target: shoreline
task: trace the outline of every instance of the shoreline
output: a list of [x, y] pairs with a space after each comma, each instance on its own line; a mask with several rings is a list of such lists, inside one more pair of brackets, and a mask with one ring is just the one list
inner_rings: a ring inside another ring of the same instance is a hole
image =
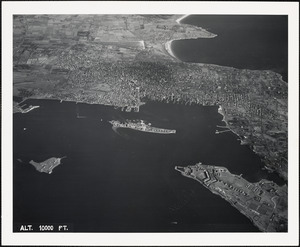
[[[172, 40], [171, 40], [165, 43], [164, 47], [167, 52], [170, 56], [178, 61], [183, 62], [183, 61], [176, 57], [172, 50], [172, 42], [175, 40], [183, 40], [181, 39], [174, 39]], [[184, 19], [190, 15], [188, 14], [181, 16], [180, 18], [176, 19], [176, 21], [180, 26], [181, 24], [180, 22]], [[203, 38], [214, 38], [218, 35], [210, 33], [213, 35], [210, 37], [200, 37]], [[203, 30], [207, 32], [204, 28]], [[194, 39], [196, 38], [192, 38], [190, 39]]]
[[166, 42], [164, 46], [165, 48], [165, 49], [170, 56], [178, 61], [182, 61], [180, 59], [176, 57], [172, 50], [172, 42], [175, 40], [171, 40], [171, 41]]
[[[279, 75], [280, 78], [279, 79], [280, 81], [286, 84], [288, 84], [288, 80], [285, 81], [283, 78], [282, 74], [281, 74], [278, 72], [274, 71], [270, 69], [262, 69], [264, 70], [257, 69], [239, 68], [234, 67], [225, 65], [212, 64], [206, 63], [201, 63], [203, 64], [214, 65], [220, 67], [227, 67], [240, 70], [245, 70], [262, 71], [270, 71], [275, 73]], [[179, 24], [181, 24], [181, 21], [191, 15], [192, 14], [184, 14], [186, 15], [182, 15], [180, 18], [176, 19], [176, 22]], [[218, 36], [219, 35], [215, 34], [211, 37], [205, 37], [206, 38], [214, 38]], [[170, 55], [174, 57], [174, 56], [173, 52], [172, 54]], [[201, 27], [204, 30], [208, 32], [207, 30]], [[177, 60], [178, 58], [175, 57]], [[205, 38], [204, 37], [200, 37], [203, 38]], [[174, 41], [173, 39], [172, 41]]]
[[190, 15], [191, 14], [188, 14], [184, 15], [175, 21], [179, 24], [181, 24], [180, 21], [181, 21]]
[[235, 206], [235, 204], [226, 197], [227, 196], [215, 190], [213, 190], [208, 186], [207, 186], [201, 181], [195, 177], [190, 175], [186, 175], [184, 172], [184, 171], [177, 170], [175, 166], [175, 170], [179, 171], [181, 174], [182, 175], [186, 177], [194, 180], [201, 184], [204, 188], [208, 189], [212, 194], [219, 196], [223, 199], [242, 214], [246, 216], [254, 226], [258, 228], [260, 231], [264, 232], [264, 229], [255, 224], [254, 220], [247, 215], [245, 211], [241, 210]]
[[218, 111], [219, 114], [223, 116], [223, 119], [221, 121], [225, 123], [227, 129], [240, 138], [240, 144], [242, 145], [241, 143], [243, 142], [241, 141], [242, 139], [240, 135], [230, 128], [230, 127], [226, 119], [225, 112], [224, 114], [223, 109], [221, 105], [222, 104], [219, 104]]
[[[200, 166], [202, 163], [200, 162], [195, 165], [193, 166], [180, 167], [182, 166], [175, 166], [175, 170], [179, 172], [184, 176], [191, 179], [195, 180], [200, 183], [203, 187], [207, 189], [212, 193], [219, 196], [227, 202], [234, 208], [247, 217], [255, 227], [256, 227], [262, 232], [274, 232], [272, 231], [268, 231], [270, 223], [265, 227], [262, 225], [253, 217], [249, 214], [249, 210], [247, 213], [247, 209], [246, 205], [240, 204], [242, 203], [232, 201], [230, 195], [226, 194], [223, 190], [218, 190], [217, 191], [218, 187], [213, 188], [206, 184], [200, 179], [195, 175], [185, 173], [185, 168], [194, 169], [192, 168], [196, 166], [200, 163]], [[278, 186], [278, 188], [279, 188], [283, 190], [288, 187], [285, 183], [285, 185], [279, 185], [274, 182], [274, 181], [263, 178], [256, 182], [251, 182], [244, 178], [242, 178], [242, 173], [241, 175], [237, 175], [230, 172], [228, 170], [226, 167], [218, 166], [207, 166], [209, 169], [209, 167], [214, 168], [225, 168], [230, 175], [237, 178], [241, 178], [247, 183], [261, 188], [260, 184], [267, 183], [272, 183]], [[238, 203], [238, 204], [243, 207], [237, 207], [236, 204]], [[273, 200], [274, 197], [270, 200], [275, 204]], [[181, 171], [180, 168], [184, 168]], [[246, 210], [242, 209], [245, 208]]]

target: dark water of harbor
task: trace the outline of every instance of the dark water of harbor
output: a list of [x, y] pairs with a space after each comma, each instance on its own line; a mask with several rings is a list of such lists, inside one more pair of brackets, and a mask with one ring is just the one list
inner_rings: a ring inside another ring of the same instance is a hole
[[211, 32], [218, 35], [217, 37], [210, 39], [182, 40], [173, 42], [172, 47], [175, 55], [183, 61], [205, 63], [233, 67], [242, 69], [265, 70], [271, 70], [281, 74], [284, 80], [288, 81], [288, 17], [283, 15], [279, 16], [271, 15], [227, 15], [191, 15], [181, 21], [181, 23], [194, 25], [202, 27]]
[[[127, 113], [107, 106], [79, 104], [47, 100], [27, 100], [27, 104], [37, 105], [41, 107], [26, 114], [14, 113], [13, 138], [13, 214], [15, 223], [40, 223], [44, 224], [59, 223], [72, 223], [73, 231], [82, 232], [213, 232], [249, 232], [258, 231], [247, 218], [222, 198], [213, 194], [199, 183], [183, 176], [173, 168], [177, 165], [182, 166], [192, 165], [200, 161], [205, 164], [225, 166], [233, 173], [241, 174], [250, 181], [257, 181], [269, 175], [260, 169], [262, 164], [257, 156], [246, 146], [241, 146], [235, 135], [230, 132], [215, 135], [216, 125], [223, 125], [222, 116], [217, 113], [217, 107], [189, 106], [149, 102], [141, 108], [140, 113]], [[176, 135], [165, 135], [141, 132], [128, 129], [119, 129], [115, 132], [108, 121], [113, 119], [117, 120], [134, 119], [142, 119], [153, 124], [152, 126], [177, 130]], [[67, 156], [51, 175], [37, 172], [28, 162], [32, 160], [40, 162], [52, 157], [61, 157]]]

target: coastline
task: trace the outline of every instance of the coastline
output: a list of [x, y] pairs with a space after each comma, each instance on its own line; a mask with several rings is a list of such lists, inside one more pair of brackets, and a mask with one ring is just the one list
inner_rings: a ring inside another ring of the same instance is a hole
[[[258, 228], [262, 232], [272, 232], [276, 231], [275, 226], [276, 228], [276, 222], [274, 222], [272, 227], [271, 223], [267, 224], [267, 226], [263, 226], [258, 220], [251, 216], [251, 210], [249, 210], [246, 205], [242, 204], [239, 202], [234, 202], [231, 197], [230, 192], [225, 193], [223, 190], [218, 187], [211, 187], [210, 184], [206, 184], [193, 173], [186, 174], [185, 168], [192, 169], [199, 164], [202, 165], [201, 161], [194, 166], [189, 166], [185, 167], [175, 166], [175, 170], [179, 172], [184, 176], [192, 179], [198, 182], [204, 187], [214, 194], [219, 196], [227, 202], [233, 207], [248, 218], [254, 226]], [[257, 182], [252, 183], [245, 179], [241, 177], [242, 175], [238, 175], [230, 173], [226, 167], [218, 166], [209, 166], [208, 164], [207, 168], [225, 168], [229, 174], [233, 177], [238, 178], [242, 178], [246, 184], [250, 184], [263, 190], [265, 190], [261, 186], [261, 184], [268, 183], [273, 184], [273, 189], [279, 188], [283, 190], [287, 189], [286, 185], [278, 185], [274, 182], [263, 178]], [[280, 209], [283, 211], [276, 211], [275, 214], [285, 213], [285, 209]], [[276, 204], [273, 200], [274, 197], [272, 197], [271, 200], [276, 206]], [[265, 222], [272, 222], [272, 220], [268, 220]], [[243, 207], [238, 207], [237, 204], [238, 204]], [[182, 170], [178, 168], [184, 168]], [[269, 227], [271, 224], [271, 230]], [[274, 209], [273, 212], [274, 215]], [[248, 209], [248, 213], [247, 210]]]
[[248, 216], [245, 211], [243, 211], [236, 207], [234, 203], [227, 198], [226, 195], [216, 191], [216, 190], [211, 189], [210, 187], [205, 185], [203, 182], [198, 179], [197, 178], [197, 177], [185, 174], [185, 172], [178, 169], [176, 169], [178, 167], [175, 167], [175, 171], [176, 170], [180, 172], [181, 174], [182, 175], [188, 178], [190, 178], [200, 183], [203, 187], [207, 189], [213, 194], [219, 196], [232, 206], [234, 208], [244, 215], [250, 220], [253, 225], [257, 227], [260, 231], [264, 232], [264, 229], [260, 227], [261, 226], [255, 224], [255, 222], [252, 218], [248, 217]]
[[[257, 70], [261, 71], [262, 70], [256, 69], [239, 68], [238, 68], [230, 66], [214, 64], [208, 64], [210, 65], [214, 65], [220, 67], [227, 67], [235, 69], [244, 70], [251, 70], [255, 71]], [[272, 70], [266, 69], [263, 70], [268, 70], [275, 73], [279, 75], [280, 79], [279, 80], [283, 83], [288, 84], [288, 79], [286, 80], [284, 80], [282, 74], [281, 74], [278, 72]], [[176, 19], [176, 21], [178, 24], [182, 24], [181, 21], [191, 15], [192, 14], [185, 14], [184, 16], [183, 14], [180, 18]], [[218, 36], [217, 34], [212, 33], [214, 35], [211, 37], [200, 37], [203, 38], [214, 38]], [[200, 27], [204, 30], [208, 32], [205, 28]], [[212, 32], [209, 32], [210, 33]]]
[[229, 130], [233, 133], [240, 138], [240, 143], [242, 143], [242, 139], [240, 135], [230, 128], [230, 127], [226, 119], [225, 113], [224, 113], [222, 109], [223, 109], [221, 105], [219, 105], [218, 112], [219, 114], [223, 116], [223, 119], [221, 121], [225, 123], [225, 124], [228, 129]]
[[185, 14], [187, 15], [184, 15], [175, 21], [179, 24], [181, 24], [180, 21], [181, 21], [187, 17], [189, 16], [189, 14]]
[[[171, 40], [165, 43], [164, 48], [165, 46], [165, 49], [170, 56], [178, 61], [183, 62], [178, 58], [176, 57], [172, 50], [172, 42], [175, 40], [182, 40], [180, 39], [175, 39]], [[176, 19], [176, 22], [180, 25], [181, 25], [181, 21], [190, 15], [188, 14], [181, 16], [180, 18]], [[201, 37], [201, 36], [197, 38], [214, 38], [218, 35], [208, 32], [209, 33], [212, 35], [208, 37], [205, 36]], [[204, 29], [203, 29], [202, 30], [206, 32], [208, 31]], [[195, 38], [190, 38], [193, 39]]]
[[175, 40], [171, 40], [171, 41], [166, 42], [164, 46], [165, 48], [165, 49], [170, 56], [178, 61], [182, 61], [176, 57], [172, 50], [172, 42]]

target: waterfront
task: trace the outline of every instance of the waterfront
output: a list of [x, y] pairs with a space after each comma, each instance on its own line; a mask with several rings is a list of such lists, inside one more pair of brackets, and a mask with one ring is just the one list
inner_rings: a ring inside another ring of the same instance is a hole
[[194, 62], [221, 65], [242, 69], [265, 70], [272, 70], [282, 75], [284, 80], [288, 82], [288, 39], [287, 16], [277, 16], [273, 15], [269, 16], [233, 15], [191, 15], [181, 20], [182, 24], [190, 24], [202, 27], [218, 36], [211, 39], [182, 40], [172, 42], [173, 53], [180, 59], [187, 62]]
[[[195, 182], [184, 178], [174, 170], [174, 166], [194, 164], [200, 160], [213, 165], [224, 165], [234, 173], [243, 175], [248, 180], [256, 181], [269, 175], [260, 169], [262, 164], [257, 156], [246, 146], [241, 146], [234, 133], [215, 134], [216, 125], [223, 125], [222, 116], [217, 113], [217, 107], [187, 106], [183, 105], [149, 102], [141, 108], [139, 113], [126, 113], [108, 106], [80, 104], [47, 100], [28, 100], [26, 104], [39, 105], [40, 107], [26, 114], [14, 114], [14, 222], [59, 223], [72, 223], [75, 231], [167, 232], [172, 231], [206, 232], [213, 231], [258, 231], [246, 217], [241, 214], [228, 203]], [[176, 129], [176, 135], [161, 135], [136, 131], [128, 129], [120, 129], [116, 134], [108, 121], [113, 119], [142, 119], [165, 128]], [[52, 156], [57, 157], [67, 156], [60, 166], [56, 167], [51, 175], [39, 173], [28, 163], [31, 159], [40, 162]], [[77, 118], [78, 114], [87, 118]]]

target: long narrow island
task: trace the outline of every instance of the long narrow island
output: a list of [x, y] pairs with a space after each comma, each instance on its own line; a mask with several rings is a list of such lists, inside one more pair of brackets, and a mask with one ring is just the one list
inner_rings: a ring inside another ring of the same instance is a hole
[[193, 166], [181, 167], [176, 165], [175, 170], [179, 171], [184, 176], [194, 179], [199, 182], [213, 193], [219, 195], [251, 220], [261, 231], [268, 232], [287, 232], [287, 186], [285, 185], [281, 187], [271, 181], [266, 180], [262, 180], [256, 183], [251, 183], [246, 180], [240, 175], [231, 174], [226, 167], [204, 165], [200, 162]]
[[112, 121], [108, 121], [112, 124], [113, 128], [127, 128], [140, 131], [153, 133], [162, 134], [175, 134], [176, 132], [176, 130], [172, 130], [154, 127], [151, 126], [151, 123], [146, 124], [143, 120], [137, 121], [136, 122], [128, 121], [128, 120], [124, 123], [119, 122], [121, 121], [114, 120], [110, 120]]
[[35, 167], [37, 171], [46, 173], [51, 174], [54, 168], [61, 164], [61, 159], [65, 158], [66, 156], [59, 158], [53, 157], [46, 160], [40, 163], [36, 162], [32, 160], [29, 163]]

